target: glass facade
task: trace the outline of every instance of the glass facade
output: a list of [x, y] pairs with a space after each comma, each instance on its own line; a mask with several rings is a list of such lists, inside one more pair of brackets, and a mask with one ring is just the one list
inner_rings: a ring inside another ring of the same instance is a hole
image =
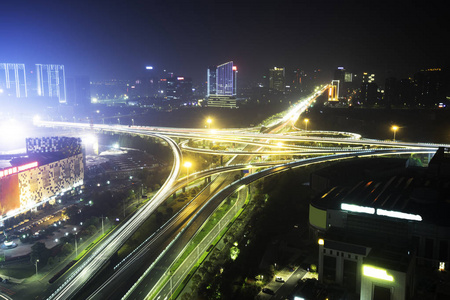
[[[233, 61], [231, 61], [217, 66], [216, 71], [215, 79], [216, 79], [215, 89], [216, 91], [215, 95], [220, 95], [231, 96], [236, 95], [237, 87], [237, 68], [233, 65]], [[214, 87], [210, 87], [211, 78], [213, 78], [213, 75], [211, 75], [211, 70], [208, 70], [208, 95], [211, 95]]]
[[8, 63], [0, 63], [0, 96], [6, 96], [20, 98], [27, 97], [27, 87], [25, 66], [24, 64]]
[[66, 103], [66, 85], [65, 76], [64, 65], [40, 64], [36, 64], [37, 74], [37, 92], [39, 96], [54, 98], [58, 98], [59, 103]]

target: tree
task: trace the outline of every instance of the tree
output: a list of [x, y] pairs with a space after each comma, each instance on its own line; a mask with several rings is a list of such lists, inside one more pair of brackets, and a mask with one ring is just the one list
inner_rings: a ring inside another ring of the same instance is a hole
[[96, 234], [94, 233], [97, 231], [97, 227], [94, 225], [90, 225], [87, 229], [90, 235]]
[[195, 274], [192, 278], [193, 283], [194, 283], [197, 287], [200, 282], [202, 278], [199, 274]]
[[206, 261], [203, 263], [204, 267], [208, 269], [209, 271], [211, 269], [213, 265], [212, 265], [211, 261], [207, 260], [209, 261]]
[[167, 207], [166, 209], [166, 213], [170, 218], [173, 214], [173, 208], [171, 207]]
[[49, 257], [48, 259], [48, 263], [50, 266], [54, 265], [55, 261], [55, 258], [53, 257]]
[[233, 261], [236, 260], [240, 252], [239, 248], [235, 246], [230, 248], [230, 257]]
[[48, 259], [50, 256], [50, 250], [46, 248], [45, 244], [41, 242], [36, 242], [31, 248], [32, 252], [31, 250], [30, 258], [32, 263], [34, 263], [38, 260], [43, 265], [47, 264]]
[[192, 295], [190, 293], [186, 292], [181, 296], [181, 300], [188, 300], [192, 299]]
[[63, 255], [68, 255], [73, 252], [74, 248], [71, 243], [68, 243], [64, 244], [61, 250]]

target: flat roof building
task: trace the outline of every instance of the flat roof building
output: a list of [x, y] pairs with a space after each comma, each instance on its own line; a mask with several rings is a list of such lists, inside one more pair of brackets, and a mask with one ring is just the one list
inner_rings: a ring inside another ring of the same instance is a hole
[[338, 185], [331, 188], [310, 203], [309, 224], [319, 244], [319, 281], [327, 283], [335, 283], [346, 287], [360, 295], [361, 299], [410, 299], [417, 295], [418, 286], [449, 264], [450, 222], [448, 215], [450, 211], [450, 202], [448, 198], [450, 191], [450, 177], [442, 170], [449, 167], [443, 153], [446, 149], [440, 149], [431, 161], [428, 168], [406, 168], [401, 172], [384, 176], [372, 176], [349, 186]]

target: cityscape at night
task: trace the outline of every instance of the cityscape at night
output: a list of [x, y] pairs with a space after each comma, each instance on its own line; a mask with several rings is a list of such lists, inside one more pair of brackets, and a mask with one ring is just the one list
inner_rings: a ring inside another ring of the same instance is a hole
[[0, 298], [8, 300], [25, 299], [167, 299], [402, 300], [450, 299], [450, 63], [448, 52], [450, 31], [444, 3], [437, 1], [354, 2], [318, 1], [143, 1], [27, 1], [2, 3], [0, 61]]

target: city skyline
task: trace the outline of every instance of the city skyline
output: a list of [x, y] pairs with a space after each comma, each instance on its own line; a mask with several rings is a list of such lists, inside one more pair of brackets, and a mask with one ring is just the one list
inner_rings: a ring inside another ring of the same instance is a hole
[[[200, 1], [185, 3], [154, 3], [114, 1], [110, 4], [81, 2], [68, 4], [48, 1], [37, 3], [27, 1], [19, 7], [13, 3], [5, 3], [3, 9], [5, 16], [0, 22], [6, 46], [0, 49], [0, 57], [6, 62], [30, 64], [37, 62], [66, 65], [67, 76], [88, 75], [94, 80], [112, 78], [129, 78], [144, 72], [145, 66], [152, 65], [156, 70], [166, 69], [192, 78], [197, 83], [206, 81], [205, 69], [216, 62], [233, 60], [240, 69], [240, 78], [245, 82], [255, 80], [270, 68], [277, 65], [305, 70], [322, 69], [332, 72], [336, 67], [342, 65], [356, 73], [367, 72], [379, 74], [380, 78], [389, 76], [404, 77], [422, 68], [441, 67], [448, 62], [445, 48], [449, 27], [438, 4], [413, 4], [403, 0], [387, 7], [381, 3], [366, 4], [304, 3], [281, 2], [275, 6], [270, 3], [249, 1], [236, 3], [224, 2], [205, 4]], [[54, 13], [50, 19], [46, 13], [50, 7]]]

